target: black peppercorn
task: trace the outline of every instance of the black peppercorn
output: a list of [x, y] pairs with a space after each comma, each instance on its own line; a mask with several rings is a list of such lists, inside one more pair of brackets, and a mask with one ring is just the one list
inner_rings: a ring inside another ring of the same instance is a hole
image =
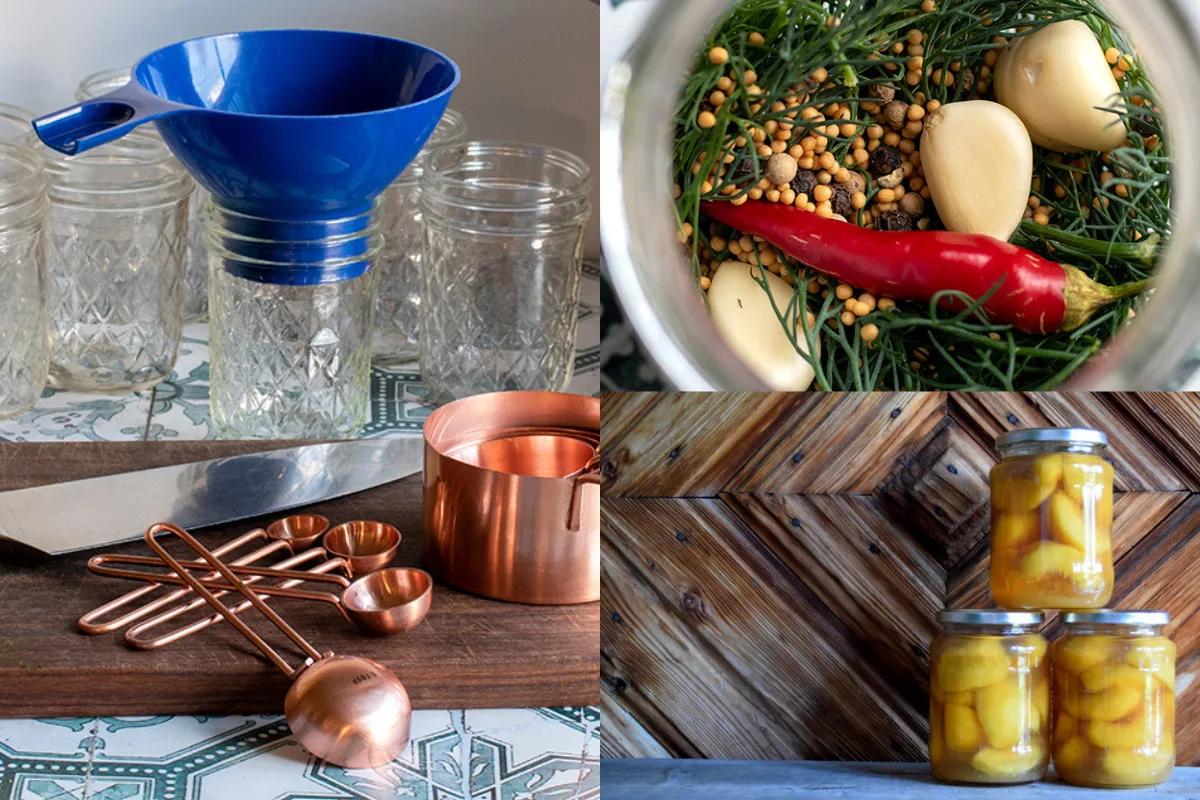
[[974, 73], [970, 68], [965, 68], [958, 74], [958, 83], [963, 91], [969, 91], [973, 88], [975, 81]]
[[740, 184], [742, 180], [753, 175], [754, 169], [752, 165], [750, 156], [746, 156], [739, 159], [736, 163], [730, 175], [731, 182]]
[[806, 195], [810, 202], [813, 201], [813, 195], [815, 187], [818, 183], [816, 175], [813, 171], [805, 169], [799, 169], [790, 183], [790, 187], [797, 195], [802, 194]]
[[882, 231], [909, 231], [913, 230], [913, 221], [912, 217], [901, 211], [888, 211], [880, 215], [876, 220], [876, 229]]
[[881, 145], [870, 153], [868, 169], [871, 175], [878, 178], [893, 172], [901, 166], [902, 158], [900, 151], [895, 147], [888, 145]]
[[843, 184], [833, 184], [831, 199], [832, 210], [836, 213], [848, 219], [854, 215], [854, 210], [852, 204], [850, 188]]

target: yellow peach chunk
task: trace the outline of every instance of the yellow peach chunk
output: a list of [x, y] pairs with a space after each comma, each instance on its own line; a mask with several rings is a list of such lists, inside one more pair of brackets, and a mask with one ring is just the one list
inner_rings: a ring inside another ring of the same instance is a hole
[[975, 691], [957, 691], [955, 692], [946, 692], [943, 697], [945, 702], [973, 708], [975, 704]]
[[1077, 700], [1078, 716], [1092, 721], [1092, 723], [1117, 720], [1134, 712], [1140, 705], [1145, 693], [1142, 689], [1119, 682], [1104, 692], [1095, 694], [1085, 693], [1079, 695]]
[[1094, 529], [1090, 530], [1080, 506], [1063, 493], [1056, 492], [1048, 499], [1049, 527], [1051, 536], [1054, 540], [1074, 547], [1083, 552], [1088, 552]]
[[1031, 581], [1041, 581], [1052, 575], [1060, 575], [1069, 578], [1086, 566], [1083, 553], [1075, 547], [1052, 541], [1043, 541], [1030, 550], [1022, 559], [1019, 570], [1022, 577]]
[[1108, 659], [1113, 653], [1116, 642], [1115, 636], [1070, 636], [1056, 642], [1053, 658], [1054, 666], [1077, 674]]
[[1100, 491], [1111, 493], [1113, 470], [1112, 466], [1098, 456], [1079, 454], [1063, 454], [1062, 458], [1062, 483], [1068, 495], [1078, 503], [1082, 504], [1086, 496], [1093, 499], [1099, 496]]
[[1068, 740], [1075, 735], [1078, 729], [1078, 723], [1076, 718], [1066, 711], [1060, 710], [1055, 717], [1054, 726], [1054, 742], [1057, 744]]
[[949, 643], [937, 659], [936, 679], [943, 692], [968, 691], [994, 683], [1004, 678], [1008, 669], [1008, 657], [998, 639], [970, 638]]
[[994, 468], [991, 477], [991, 503], [1002, 511], [1032, 511], [1048, 498], [1058, 485], [1062, 472], [1062, 459], [1057, 453], [1036, 457], [1029, 464], [1003, 463]]
[[[1050, 699], [1049, 682], [1044, 673], [1033, 683], [1032, 692], [1033, 707], [1037, 712], [1041, 721], [1048, 720], [1050, 715]], [[1033, 725], [1034, 730], [1040, 729], [1040, 725]]]
[[1175, 645], [1165, 637], [1148, 637], [1126, 652], [1125, 663], [1135, 669], [1155, 675], [1162, 683], [1173, 691], [1175, 684]]
[[931, 708], [929, 723], [930, 729], [928, 747], [931, 762], [939, 762], [945, 757], [945, 745], [943, 719], [944, 714], [943, 709], [935, 702]]
[[1016, 777], [1036, 768], [1042, 760], [1043, 754], [1040, 748], [1030, 746], [1019, 750], [991, 748], [983, 748], [972, 758], [971, 766], [980, 772], [995, 777]]
[[1014, 747], [1026, 737], [1031, 721], [1020, 685], [1015, 676], [979, 690], [976, 705], [979, 721], [987, 737], [988, 742], [992, 747], [1005, 749]]
[[1140, 691], [1145, 687], [1147, 675], [1132, 667], [1123, 664], [1101, 663], [1087, 669], [1080, 673], [1080, 681], [1085, 689], [1090, 692], [1098, 692], [1107, 690], [1119, 683], [1127, 684], [1136, 688]]
[[949, 750], [959, 752], [975, 752], [983, 742], [983, 731], [975, 714], [974, 710], [952, 703], [945, 706], [944, 732], [945, 741]]
[[1143, 714], [1137, 714], [1132, 720], [1125, 722], [1116, 722], [1100, 720], [1092, 720], [1087, 727], [1086, 734], [1089, 741], [1097, 747], [1127, 749], [1146, 746], [1148, 735], [1157, 739], [1152, 729], [1148, 731], [1145, 719]]
[[1077, 735], [1065, 741], [1054, 750], [1054, 761], [1057, 768], [1077, 769], [1083, 765], [1087, 759], [1091, 748], [1086, 739]]
[[1047, 647], [1046, 639], [1039, 635], [1030, 635], [1014, 639], [1008, 646], [1010, 657], [1010, 665], [1018, 668], [1023, 666], [1032, 670], [1039, 666], [1045, 654]]
[[1041, 538], [1041, 517], [1035, 510], [1027, 512], [998, 512], [993, 515], [991, 530], [991, 546], [993, 550], [1018, 549]]
[[1148, 785], [1161, 782], [1174, 765], [1175, 756], [1173, 752], [1162, 752], [1151, 754], [1145, 754], [1131, 750], [1110, 750], [1103, 755], [1102, 770], [1111, 781], [1126, 786]]

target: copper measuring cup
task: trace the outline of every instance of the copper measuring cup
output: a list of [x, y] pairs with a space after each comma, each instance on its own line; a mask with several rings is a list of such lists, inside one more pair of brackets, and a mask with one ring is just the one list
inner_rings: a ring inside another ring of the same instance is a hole
[[[312, 514], [301, 514], [283, 518], [272, 523], [265, 529], [255, 529], [215, 549], [214, 555], [225, 556], [251, 542], [266, 539], [269, 543], [231, 562], [236, 565], [252, 564], [274, 553], [286, 549], [295, 555], [286, 561], [286, 567], [299, 566], [310, 559], [306, 557], [297, 559], [296, 555], [311, 547], [328, 530], [328, 520], [323, 516]], [[191, 594], [191, 590], [185, 587], [177, 589], [110, 620], [100, 621], [104, 616], [156, 592], [162, 583], [152, 583], [127, 593], [84, 614], [77, 622], [81, 631], [90, 635], [108, 633], [124, 627]], [[98, 556], [89, 561], [89, 568], [94, 563], [103, 564], [110, 556]], [[159, 564], [158, 559], [150, 559], [141, 563]], [[215, 572], [206, 577], [216, 578]]]
[[[409, 741], [412, 711], [411, 701], [401, 681], [385, 666], [368, 658], [319, 653], [215, 556], [187, 532], [175, 526], [161, 523], [151, 526], [144, 535], [149, 546], [187, 584], [251, 642], [293, 682], [285, 700], [285, 717], [296, 739], [314, 755], [339, 766], [354, 769], [379, 767], [391, 761], [403, 752]], [[278, 653], [215, 596], [208, 587], [165, 550], [154, 537], [162, 531], [179, 537], [231, 586], [235, 588], [308, 656], [299, 669], [289, 666]]]
[[[375, 633], [392, 633], [409, 630], [423, 620], [430, 606], [433, 580], [429, 574], [420, 569], [393, 567], [369, 573], [351, 581], [343, 576], [313, 571], [303, 572], [279, 568], [229, 565], [227, 569], [233, 574], [281, 579], [297, 583], [305, 581], [333, 583], [342, 588], [340, 595], [279, 585], [254, 584], [252, 590], [255, 594], [326, 602], [332, 604], [354, 625]], [[105, 564], [99, 574], [117, 578], [191, 585], [181, 576], [115, 568]], [[218, 579], [200, 578], [201, 584], [212, 590], [236, 591], [238, 586]], [[319, 565], [327, 569], [345, 566], [344, 560], [336, 558]], [[205, 568], [205, 562], [178, 562], [185, 569]], [[124, 557], [117, 563], [127, 563], [131, 557]], [[248, 581], [238, 581], [242, 585], [248, 585]]]
[[587, 603], [599, 599], [599, 401], [595, 398], [551, 392], [502, 392], [464, 398], [438, 408], [425, 421], [424, 520], [426, 561], [438, 577], [465, 590], [496, 599], [539, 604]]

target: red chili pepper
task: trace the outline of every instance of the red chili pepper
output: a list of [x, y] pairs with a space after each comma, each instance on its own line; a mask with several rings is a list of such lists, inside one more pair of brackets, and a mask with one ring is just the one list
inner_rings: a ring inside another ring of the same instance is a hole
[[[938, 231], [885, 232], [861, 228], [851, 223], [824, 218], [815, 213], [764, 201], [750, 201], [740, 204], [706, 201], [700, 206], [704, 214], [747, 234], [760, 236], [781, 251], [824, 274], [874, 294], [895, 299], [927, 301], [940, 291], [958, 290], [975, 299], [984, 296], [1003, 278], [1003, 283], [981, 306], [993, 322], [1007, 323], [1024, 332], [1041, 334], [1075, 329], [1088, 320], [1095, 311], [1119, 299], [1143, 292], [1146, 280], [1113, 287], [1097, 284], [1076, 267], [1049, 261], [1028, 250], [988, 236]], [[939, 304], [953, 311], [966, 307], [959, 298], [946, 297]]]

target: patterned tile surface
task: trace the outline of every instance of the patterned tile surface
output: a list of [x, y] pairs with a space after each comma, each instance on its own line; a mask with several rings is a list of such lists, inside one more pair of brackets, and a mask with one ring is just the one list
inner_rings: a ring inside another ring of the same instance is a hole
[[110, 717], [0, 721], [0, 800], [265, 800], [272, 798], [463, 800], [588, 800], [599, 797], [599, 708], [563, 708], [414, 712], [411, 744], [400, 757], [382, 769], [346, 770], [314, 759], [295, 741], [282, 717]]
[[[592, 800], [599, 797], [599, 708], [570, 708], [415, 711], [412, 738], [406, 753], [386, 767], [374, 770], [345, 770], [313, 758], [294, 740], [283, 717], [121, 717], [49, 719], [0, 719], [0, 800], [273, 800], [277, 798], [395, 800]], [[214, 438], [208, 414], [208, 326], [189, 324], [172, 376], [153, 390], [133, 395], [82, 395], [48, 389], [31, 412], [0, 423], [0, 441], [98, 441]], [[364, 436], [420, 435], [421, 423], [430, 411], [416, 364], [372, 371], [372, 410]], [[578, 329], [575, 375], [569, 391], [595, 395], [600, 392], [600, 292], [598, 267], [585, 265]]]

